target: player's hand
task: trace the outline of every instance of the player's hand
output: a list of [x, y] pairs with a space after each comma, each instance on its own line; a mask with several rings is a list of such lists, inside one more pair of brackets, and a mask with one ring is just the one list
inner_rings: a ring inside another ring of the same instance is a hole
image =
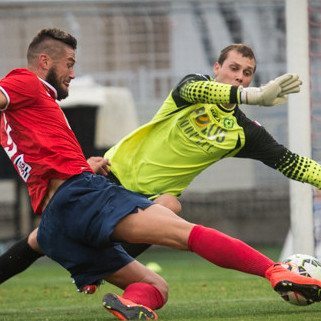
[[109, 167], [111, 164], [109, 160], [102, 157], [99, 157], [93, 156], [89, 158], [88, 157], [87, 161], [89, 165], [96, 174], [107, 176], [110, 171]]
[[288, 73], [283, 75], [272, 80], [266, 84], [258, 87], [239, 88], [240, 92], [240, 99], [242, 103], [250, 105], [273, 106], [286, 103], [288, 94], [296, 93], [300, 92], [300, 86], [302, 82], [297, 74]]

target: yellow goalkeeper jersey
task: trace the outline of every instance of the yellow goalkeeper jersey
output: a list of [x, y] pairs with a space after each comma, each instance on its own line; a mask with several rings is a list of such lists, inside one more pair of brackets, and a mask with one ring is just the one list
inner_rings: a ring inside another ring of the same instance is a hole
[[[237, 88], [229, 85], [216, 84], [209, 76], [199, 75], [188, 75], [180, 83], [170, 94], [152, 120], [125, 137], [116, 145], [106, 152], [105, 157], [111, 160], [111, 170], [125, 188], [147, 195], [157, 195], [167, 193], [178, 196], [184, 190], [199, 173], [212, 164], [225, 157], [234, 156], [243, 146], [245, 141], [244, 130], [238, 123], [233, 110], [227, 110], [215, 103], [237, 103]], [[209, 83], [213, 88], [208, 88]]]
[[308, 183], [320, 189], [321, 185], [321, 165], [309, 158], [295, 154], [279, 143], [257, 122], [250, 119], [236, 105], [230, 110], [226, 110], [222, 104], [236, 104], [240, 102], [238, 87], [216, 83], [210, 76], [194, 74], [186, 76], [170, 94], [152, 120], [124, 138], [106, 153], [105, 157], [110, 158], [112, 165], [111, 170], [125, 188], [153, 197], [166, 193], [178, 196], [200, 172], [212, 164], [224, 158], [231, 157], [247, 158], [257, 160], [272, 168], [277, 170], [287, 177], [302, 182]]

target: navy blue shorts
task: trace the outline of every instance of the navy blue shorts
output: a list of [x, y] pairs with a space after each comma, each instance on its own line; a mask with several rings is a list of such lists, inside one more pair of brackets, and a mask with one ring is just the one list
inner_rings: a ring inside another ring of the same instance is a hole
[[153, 203], [142, 195], [127, 190], [102, 176], [89, 173], [84, 173], [73, 177], [62, 184], [49, 203], [43, 213], [39, 227], [37, 239], [40, 246], [46, 255], [56, 261], [69, 271], [78, 288], [88, 284], [99, 284], [103, 277], [116, 271], [133, 261], [132, 257], [128, 255], [118, 243], [112, 241], [110, 237], [115, 227], [120, 220], [129, 214], [137, 212], [138, 208], [145, 209]]

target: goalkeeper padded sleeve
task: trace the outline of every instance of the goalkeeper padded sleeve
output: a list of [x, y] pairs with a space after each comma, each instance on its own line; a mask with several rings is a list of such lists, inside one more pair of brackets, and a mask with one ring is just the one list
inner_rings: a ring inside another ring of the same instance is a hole
[[206, 81], [190, 81], [185, 83], [180, 89], [179, 93], [181, 98], [188, 102], [193, 104], [197, 103], [218, 104], [216, 103], [225, 104], [230, 104], [228, 103], [236, 104], [240, 102], [240, 93], [238, 87], [220, 83], [210, 80]]
[[296, 74], [285, 74], [279, 77], [278, 77], [266, 84], [259, 87], [251, 87], [243, 88], [242, 86], [238, 87], [227, 84], [219, 83], [212, 80], [208, 80], [188, 81], [180, 87], [179, 93], [181, 98], [190, 103], [227, 104], [238, 104], [243, 103], [251, 105], [273, 106], [287, 102], [287, 94], [296, 93], [300, 91], [300, 86], [302, 82]]
[[287, 151], [283, 157], [277, 165], [277, 170], [278, 170], [287, 177], [304, 183], [308, 183], [320, 189], [321, 189], [321, 165], [311, 159], [307, 157], [300, 156], [289, 151]]

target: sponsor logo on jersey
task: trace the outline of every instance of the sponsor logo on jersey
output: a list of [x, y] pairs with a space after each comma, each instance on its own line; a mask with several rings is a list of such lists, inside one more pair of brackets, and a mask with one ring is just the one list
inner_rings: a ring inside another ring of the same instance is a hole
[[210, 123], [210, 119], [208, 115], [207, 114], [203, 114], [203, 115], [198, 116], [195, 118], [195, 122], [198, 127], [202, 127], [206, 126]]
[[212, 114], [212, 115], [217, 122], [220, 122], [221, 120], [219, 116], [216, 111], [212, 108], [210, 109]]
[[14, 163], [17, 167], [19, 173], [22, 178], [25, 182], [27, 181], [30, 175], [31, 170], [31, 166], [27, 164], [24, 160], [24, 155], [22, 154], [20, 155], [19, 155], [15, 158]]
[[[227, 130], [224, 129], [214, 124], [206, 123], [203, 128], [197, 124], [201, 128], [197, 131], [191, 122], [191, 118], [183, 116], [178, 121], [178, 125], [182, 130], [187, 137], [197, 145], [210, 152], [216, 148], [211, 142], [221, 143], [224, 142]], [[196, 119], [194, 117], [194, 124], [196, 123]]]
[[[11, 160], [16, 155], [17, 151], [17, 146], [13, 140], [10, 133], [11, 133], [12, 129], [10, 125], [8, 123], [4, 113], [3, 117], [5, 126], [4, 126], [7, 136], [7, 146], [3, 147], [8, 156]], [[30, 175], [31, 167], [31, 166], [27, 164], [24, 160], [24, 155], [22, 154], [18, 154], [20, 155], [17, 155], [13, 161], [13, 162], [17, 167], [17, 169], [20, 175], [25, 182], [26, 182]]]
[[233, 119], [229, 118], [224, 118], [223, 123], [224, 127], [228, 129], [232, 129], [234, 127], [235, 121]]

